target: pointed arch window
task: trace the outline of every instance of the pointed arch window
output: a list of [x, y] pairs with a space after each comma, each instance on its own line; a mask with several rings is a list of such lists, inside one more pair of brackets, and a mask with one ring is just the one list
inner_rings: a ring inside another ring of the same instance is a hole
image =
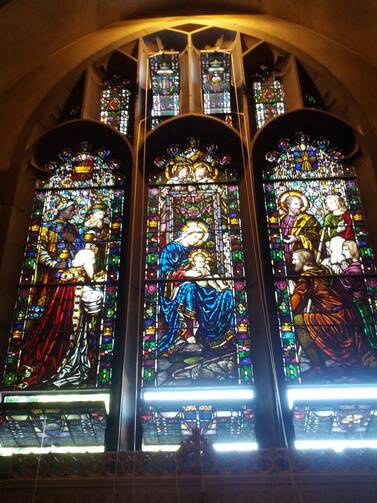
[[311, 137], [304, 133], [298, 133], [296, 137], [280, 140], [275, 149], [267, 154], [263, 178], [270, 247], [286, 380], [291, 384], [314, 384], [372, 382], [376, 380], [377, 355], [376, 316], [376, 302], [377, 288], [376, 273], [354, 169], [342, 161], [342, 153], [325, 139]]
[[76, 150], [68, 148], [61, 151], [57, 160], [46, 165], [47, 177], [39, 181], [37, 185], [16, 303], [14, 324], [11, 331], [3, 382], [4, 390], [64, 390], [71, 389], [102, 390], [110, 387], [112, 374], [112, 359], [116, 314], [124, 192], [124, 183], [119, 162], [111, 158], [109, 151], [103, 147], [94, 151], [88, 142], [82, 142]]
[[267, 121], [284, 113], [285, 109], [284, 102], [284, 93], [282, 84], [276, 71], [272, 71], [266, 66], [261, 66], [260, 71], [254, 76], [254, 80], [252, 84], [252, 89], [255, 106], [255, 114], [257, 126], [260, 129]]
[[[194, 426], [201, 428], [215, 440], [241, 438], [254, 442], [254, 413], [244, 402], [252, 397], [252, 371], [243, 246], [240, 222], [237, 174], [228, 155], [218, 154], [216, 145], [202, 145], [196, 138], [188, 138], [186, 146], [172, 145], [164, 155], [154, 160], [158, 169], [149, 175], [147, 229], [147, 254], [145, 278], [144, 332], [142, 374], [143, 397], [144, 443], [178, 443], [190, 434]], [[173, 409], [169, 403], [173, 398], [182, 405]], [[217, 406], [204, 400], [221, 399]], [[228, 401], [241, 399], [241, 404]]]
[[130, 125], [130, 104], [131, 98], [130, 81], [119, 74], [114, 74], [111, 79], [106, 80], [101, 95], [101, 122], [109, 125], [126, 135], [129, 133]]

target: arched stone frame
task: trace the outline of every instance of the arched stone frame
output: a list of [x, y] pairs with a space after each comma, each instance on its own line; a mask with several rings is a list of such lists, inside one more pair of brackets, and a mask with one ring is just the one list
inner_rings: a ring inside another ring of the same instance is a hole
[[[2, 235], [7, 235], [7, 222], [12, 219], [10, 211], [12, 204], [9, 198], [11, 192], [15, 193], [22, 154], [25, 150], [32, 129], [43, 110], [51, 110], [56, 96], [64, 96], [67, 92], [65, 80], [75, 79], [75, 73], [80, 71], [89, 63], [96, 60], [113, 48], [133, 40], [141, 34], [150, 33], [168, 27], [180, 26], [186, 18], [175, 19], [167, 18], [150, 21], [132, 22], [127, 21], [122, 24], [92, 34], [62, 51], [56, 61], [44, 63], [23, 85], [22, 81], [12, 95], [14, 102], [4, 95], [4, 117], [11, 117], [11, 127], [6, 126], [3, 135], [2, 164], [10, 167], [10, 173], [2, 175], [9, 189], [5, 200], [4, 209], [6, 217], [3, 221]], [[352, 114], [363, 135], [363, 141], [369, 150], [368, 158], [375, 159], [373, 133], [369, 127], [366, 115], [374, 106], [372, 95], [361, 90], [359, 79], [352, 81], [352, 75], [363, 75], [363, 89], [373, 89], [373, 73], [363, 70], [363, 62], [343, 48], [336, 47], [337, 58], [332, 58], [333, 52], [327, 50], [328, 40], [320, 39], [305, 28], [262, 16], [255, 18], [251, 16], [219, 16], [215, 21], [205, 16], [196, 16], [195, 22], [208, 26], [215, 25], [238, 30], [251, 36], [257, 36], [297, 56], [314, 69], [318, 75], [323, 75], [325, 85], [337, 92], [348, 105], [348, 110], [353, 110]], [[376, 195], [371, 188], [374, 184], [374, 173], [371, 165], [363, 171], [360, 183], [367, 210]], [[13, 301], [5, 294], [3, 304], [8, 310]], [[42, 129], [51, 124], [51, 120], [44, 120], [44, 125], [38, 125]], [[372, 240], [376, 231], [371, 227]], [[36, 90], [32, 95], [29, 91], [30, 87]], [[12, 255], [17, 247], [14, 242]], [[25, 99], [26, 95], [28, 102], [26, 106]], [[350, 67], [352, 61], [352, 72]]]
[[[237, 22], [240, 22], [236, 20], [232, 20], [236, 23], [232, 25], [228, 23], [230, 22], [223, 19], [220, 23], [225, 27], [230, 27], [234, 28], [235, 24], [237, 27], [242, 26], [242, 22], [238, 26]], [[150, 28], [150, 31], [155, 30], [157, 30], [157, 27], [161, 28], [162, 26], [157, 20], [150, 24], [154, 26]], [[252, 32], [252, 28], [250, 27], [254, 24], [253, 23], [249, 24], [246, 30], [241, 30], [245, 33], [250, 33]], [[264, 37], [264, 38], [271, 41], [276, 42], [276, 39], [273, 39], [269, 36]], [[46, 97], [45, 102], [43, 106], [47, 108], [48, 108], [47, 103], [50, 99]], [[26, 187], [28, 184], [27, 180], [26, 182], [21, 189], [25, 191], [25, 188], [27, 193], [27, 189]], [[169, 26], [173, 26], [176, 21], [169, 21]], [[119, 39], [118, 41], [113, 43], [113, 47], [119, 45]], [[280, 41], [280, 44], [276, 44], [284, 47], [288, 46]], [[98, 57], [98, 52], [95, 56], [91, 55], [90, 59], [95, 59], [95, 57]], [[362, 175], [368, 171], [366, 169], [360, 171]], [[19, 159], [18, 155], [17, 153], [15, 158], [14, 156], [14, 160]], [[38, 112], [37, 109], [35, 112], [35, 116], [38, 115], [39, 110]], [[19, 145], [19, 149], [22, 143], [22, 139], [21, 138]], [[128, 37], [128, 41], [133, 36], [135, 35], [133, 34], [132, 36]], [[371, 151], [372, 149], [371, 144], [369, 144], [369, 147]], [[22, 239], [18, 240], [20, 241], [19, 245], [22, 246], [21, 243]], [[81, 63], [80, 67], [81, 69], [84, 63]], [[30, 119], [29, 125], [31, 125], [32, 119]], [[25, 211], [26, 217], [27, 220], [27, 211]], [[9, 306], [11, 302], [9, 300], [8, 306]], [[107, 49], [102, 52], [104, 52], [108, 50], [108, 46]], [[339, 87], [338, 83], [335, 87]], [[17, 212], [17, 209], [14, 209], [15, 212]], [[258, 30], [253, 33], [256, 34]], [[372, 172], [370, 171], [369, 171], [369, 175]], [[329, 80], [331, 81], [331, 77]], [[50, 93], [50, 97], [51, 99], [51, 95]], [[13, 174], [10, 178], [12, 178]], [[260, 30], [259, 33], [261, 33]], [[369, 205], [366, 206], [369, 207]], [[127, 372], [127, 370], [124, 371]], [[23, 176], [25, 175], [20, 175]], [[373, 199], [372, 197], [371, 200]]]

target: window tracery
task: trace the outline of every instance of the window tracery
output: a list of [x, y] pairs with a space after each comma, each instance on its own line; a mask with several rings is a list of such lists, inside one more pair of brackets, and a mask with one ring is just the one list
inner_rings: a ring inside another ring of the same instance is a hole
[[[248, 284], [240, 223], [239, 176], [229, 156], [221, 154], [216, 146], [189, 137], [186, 145], [173, 145], [157, 160], [148, 180], [147, 229], [141, 407], [144, 446], [174, 445], [189, 437], [197, 427], [215, 442], [241, 440], [255, 445], [255, 405], [252, 401], [254, 379], [250, 351], [249, 313], [246, 295]], [[286, 379], [288, 384], [344, 382], [374, 378], [376, 339], [376, 277], [354, 170], [342, 162], [342, 153], [330, 146], [329, 141], [301, 134], [295, 139], [282, 139], [274, 151], [269, 152], [263, 175], [275, 290]], [[124, 178], [104, 148], [94, 152], [85, 143], [78, 152], [63, 151], [57, 163], [48, 165], [51, 177], [38, 185], [16, 308], [16, 318], [8, 353], [4, 384], [6, 390], [99, 389], [110, 387], [122, 223]], [[175, 50], [146, 55], [150, 72], [143, 85], [151, 85], [151, 100], [147, 99], [152, 128], [168, 117], [174, 117], [188, 110], [219, 117], [232, 127], [232, 93], [242, 91], [231, 88], [240, 76], [232, 74], [232, 49], [200, 49], [211, 45], [197, 46], [196, 64], [201, 70], [201, 84], [188, 72], [197, 95], [196, 106], [181, 75], [182, 53]], [[373, 433], [375, 412], [369, 404], [360, 404], [319, 407], [295, 403], [293, 415], [297, 438], [302, 438], [331, 421], [348, 434], [351, 417], [362, 414], [362, 428]], [[285, 111], [284, 93], [279, 74], [263, 66], [252, 84], [258, 129]], [[116, 73], [101, 94], [101, 121], [129, 135], [131, 93], [128, 81]], [[332, 318], [309, 321], [319, 308], [307, 291], [313, 281], [322, 281]], [[184, 393], [208, 388], [235, 393], [236, 388], [251, 390], [246, 399], [203, 400]], [[175, 404], [147, 399], [146, 391], [171, 391], [177, 389], [180, 397]], [[64, 296], [69, 300], [60, 310], [62, 321], [55, 335], [50, 327]], [[312, 275], [302, 273], [299, 255], [312, 259]], [[54, 353], [57, 340], [64, 342], [53, 358], [38, 355], [50, 347]], [[328, 340], [344, 338], [351, 349], [347, 355], [342, 345]], [[102, 441], [105, 426], [100, 416]]]

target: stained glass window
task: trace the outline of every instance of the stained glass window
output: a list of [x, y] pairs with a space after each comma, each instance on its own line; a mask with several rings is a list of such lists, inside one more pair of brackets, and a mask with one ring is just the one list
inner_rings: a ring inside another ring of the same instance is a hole
[[104, 450], [104, 440], [106, 424], [106, 412], [103, 402], [94, 402], [90, 404], [54, 403], [0, 404], [0, 442], [2, 454], [25, 453], [29, 450], [33, 452], [69, 452], [90, 450], [92, 452], [100, 452]]
[[221, 51], [201, 51], [201, 72], [202, 78], [203, 108], [205, 114], [212, 114], [224, 116], [225, 121], [231, 125], [232, 124], [231, 107], [231, 53]]
[[[243, 246], [240, 221], [237, 173], [229, 156], [218, 152], [218, 147], [213, 144], [202, 146], [196, 138], [188, 138], [186, 146], [171, 145], [163, 156], [155, 159], [156, 169], [149, 175], [147, 230], [147, 255], [145, 277], [144, 336], [143, 340], [144, 444], [151, 444], [161, 437], [165, 443], [172, 444], [185, 438], [195, 426], [206, 429], [209, 424], [213, 435], [221, 436], [234, 422], [234, 431], [241, 431], [250, 418], [242, 405], [231, 403], [219, 409], [209, 402], [191, 404], [188, 393], [194, 392], [194, 398], [198, 399], [198, 390], [204, 387], [209, 391], [208, 399], [214, 399], [214, 390], [231, 388], [232, 398], [236, 401], [234, 387], [250, 389], [253, 379], [250, 350], [250, 342]], [[180, 406], [170, 406], [163, 402], [160, 408], [146, 399], [147, 393], [174, 391], [179, 388]], [[253, 435], [252, 428], [248, 434]]]
[[107, 80], [102, 91], [101, 100], [101, 121], [113, 127], [124, 134], [128, 134], [130, 126], [130, 101], [131, 95], [130, 86], [130, 82], [119, 74], [114, 74], [111, 79]]
[[143, 390], [171, 390], [177, 386], [180, 390], [180, 399], [184, 398], [186, 392], [181, 388], [249, 386], [253, 381], [250, 348], [249, 326], [242, 238], [240, 222], [237, 174], [228, 155], [220, 154], [216, 145], [201, 146], [196, 138], [188, 138], [186, 146], [172, 145], [167, 150], [166, 155], [155, 159], [156, 170], [149, 176], [147, 230], [147, 248], [143, 351]]
[[[162, 172], [151, 175], [149, 181], [148, 210], [144, 356], [143, 386], [184, 386], [202, 383], [242, 384], [252, 382], [245, 283], [244, 259], [240, 223], [237, 178], [235, 173], [229, 166], [231, 159], [227, 156], [218, 155], [216, 146], [208, 145], [200, 151], [198, 140], [189, 139], [187, 146], [182, 148], [176, 145], [169, 148], [166, 157], [155, 159]], [[190, 356], [189, 363], [178, 356]]]
[[14, 319], [8, 350], [3, 385], [6, 390], [33, 389], [107, 388], [111, 384], [113, 343], [115, 325], [123, 207], [123, 177], [119, 172], [120, 165], [118, 161], [111, 159], [109, 151], [103, 148], [95, 150], [86, 142], [82, 142], [77, 150], [64, 149], [57, 160], [47, 165], [48, 177], [38, 182], [19, 285]]
[[280, 140], [275, 150], [267, 154], [263, 177], [271, 256], [286, 378], [289, 383], [337, 383], [374, 381], [377, 376], [377, 339], [376, 330], [377, 298], [377, 278], [354, 169], [342, 162], [342, 153], [323, 138], [312, 138], [302, 132], [294, 138]]
[[316, 441], [325, 439], [330, 440], [358, 440], [375, 439], [377, 435], [377, 405], [368, 403], [362, 404], [357, 403], [349, 404], [340, 404], [334, 403], [323, 403], [317, 404], [297, 403], [293, 410], [293, 419], [296, 435], [296, 442], [303, 440], [308, 444], [311, 440]]
[[276, 72], [269, 70], [267, 66], [262, 66], [258, 74], [255, 75], [252, 86], [257, 126], [260, 129], [267, 121], [284, 113], [285, 109], [284, 104], [284, 94], [283, 87]]
[[179, 114], [180, 104], [180, 83], [179, 56], [179, 52], [164, 52], [149, 57], [150, 78], [152, 91], [152, 107], [151, 111], [152, 121], [152, 127], [156, 126], [163, 117], [175, 116]]
[[178, 445], [185, 441], [191, 439], [193, 430], [197, 427], [212, 443], [235, 442], [251, 442], [256, 443], [255, 432], [255, 411], [251, 408], [244, 405], [238, 406], [231, 405], [193, 404], [171, 407], [167, 404], [149, 405], [142, 412], [144, 440], [143, 438], [144, 448], [160, 445]]

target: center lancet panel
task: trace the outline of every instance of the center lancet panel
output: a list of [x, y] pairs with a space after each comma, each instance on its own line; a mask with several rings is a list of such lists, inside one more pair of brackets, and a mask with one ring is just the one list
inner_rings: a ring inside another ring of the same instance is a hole
[[242, 239], [240, 223], [237, 177], [230, 156], [219, 154], [217, 145], [201, 146], [199, 140], [190, 137], [185, 146], [171, 145], [165, 155], [154, 160], [158, 169], [149, 176], [147, 231], [147, 261], [146, 266], [143, 362], [143, 388], [189, 387], [251, 384], [252, 375]]

